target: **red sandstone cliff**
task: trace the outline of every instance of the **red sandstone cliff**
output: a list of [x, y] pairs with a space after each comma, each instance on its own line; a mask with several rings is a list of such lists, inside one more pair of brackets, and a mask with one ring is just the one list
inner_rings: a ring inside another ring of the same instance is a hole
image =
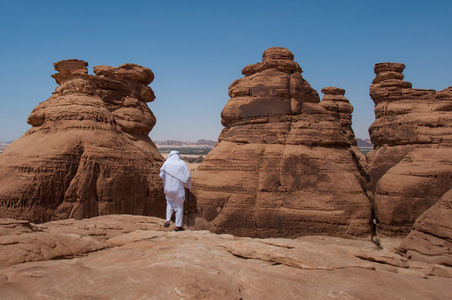
[[320, 101], [319, 95], [301, 75], [302, 70], [288, 49], [275, 47], [267, 49], [263, 54], [262, 63], [247, 66], [241, 72], [246, 76], [233, 82], [229, 88], [230, 99], [222, 111], [222, 123], [225, 127], [219, 138], [219, 142], [193, 174], [193, 189], [200, 212], [209, 223], [209, 229], [215, 232], [224, 232], [244, 236], [262, 237], [293, 236], [308, 234], [349, 235], [368, 235], [371, 230], [371, 205], [364, 189], [365, 180], [358, 162], [359, 158], [355, 152], [356, 140], [350, 126], [352, 107], [344, 96], [345, 90], [331, 87], [324, 89], [324, 100]]
[[399, 63], [380, 63], [375, 65], [376, 76], [370, 87], [370, 95], [375, 103], [375, 121], [369, 129], [372, 141], [377, 149], [367, 155], [370, 161], [368, 170], [370, 177], [379, 232], [384, 235], [405, 235], [410, 231], [415, 220], [452, 188], [452, 87], [441, 91], [418, 89], [413, 89], [411, 83], [404, 81], [403, 71], [405, 66]]
[[42, 222], [56, 219], [75, 218], [79, 219], [114, 213], [123, 213], [162, 216], [164, 212], [164, 202], [160, 179], [158, 173], [163, 160], [153, 143], [147, 135], [157, 121], [145, 102], [154, 101], [155, 96], [149, 85], [155, 78], [151, 70], [134, 64], [125, 64], [118, 67], [98, 66], [94, 68], [95, 75], [89, 75], [86, 62], [78, 60], [66, 60], [55, 63], [57, 74], [53, 75], [59, 85], [48, 100], [39, 104], [30, 114], [28, 121], [33, 127], [25, 134], [9, 146], [0, 157], [0, 217], [10, 217], [29, 220], [33, 222]]

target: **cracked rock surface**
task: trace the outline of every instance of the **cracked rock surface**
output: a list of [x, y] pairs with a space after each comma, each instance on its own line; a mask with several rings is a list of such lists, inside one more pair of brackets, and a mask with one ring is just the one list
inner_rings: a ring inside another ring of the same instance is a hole
[[64, 220], [35, 225], [29, 222], [10, 219], [0, 219], [0, 296], [5, 299], [296, 299], [304, 298], [309, 299], [446, 299], [452, 292], [452, 273], [449, 267], [425, 262], [415, 262], [396, 254], [401, 239], [381, 239], [381, 251], [370, 240], [317, 236], [306, 236], [294, 239], [272, 238], [268, 239], [246, 238], [200, 231], [187, 230], [183, 232], [173, 232], [174, 223], [170, 228], [163, 228], [164, 220], [159, 218], [127, 215], [110, 215], [81, 220]]

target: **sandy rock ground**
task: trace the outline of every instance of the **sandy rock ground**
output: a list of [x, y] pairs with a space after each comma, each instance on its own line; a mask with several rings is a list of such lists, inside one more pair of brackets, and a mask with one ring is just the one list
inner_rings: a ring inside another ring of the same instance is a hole
[[0, 219], [0, 299], [7, 299], [448, 299], [452, 293], [452, 268], [440, 265], [414, 262], [395, 253], [401, 239], [381, 239], [381, 251], [369, 240], [345, 239], [333, 237], [309, 236], [293, 239], [255, 239], [213, 234], [207, 231], [187, 230], [183, 232], [173, 232], [174, 224], [169, 228], [163, 228], [164, 220], [159, 218], [127, 215], [109, 215], [90, 219], [57, 221], [36, 225], [28, 222], [9, 219]]

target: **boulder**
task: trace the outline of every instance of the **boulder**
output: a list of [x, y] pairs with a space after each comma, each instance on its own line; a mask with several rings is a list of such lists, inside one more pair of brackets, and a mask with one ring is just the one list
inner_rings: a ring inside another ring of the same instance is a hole
[[365, 179], [355, 150], [356, 142], [351, 126], [352, 107], [344, 95], [344, 90], [332, 87], [324, 88], [325, 97], [321, 102], [318, 94], [301, 75], [301, 68], [293, 59], [293, 54], [285, 48], [276, 47], [267, 49], [263, 55], [262, 63], [247, 66], [241, 72], [246, 76], [233, 82], [229, 88], [230, 99], [221, 113], [222, 123], [225, 127], [218, 138], [219, 142], [193, 174], [193, 191], [200, 213], [209, 222], [208, 229], [218, 233], [228, 233], [240, 236], [265, 237], [285, 237], [312, 234], [359, 236], [368, 235], [371, 231], [371, 205], [364, 189]]
[[378, 232], [383, 235], [394, 235], [405, 236], [410, 231], [415, 220], [452, 188], [452, 153], [449, 149], [452, 145], [452, 87], [440, 91], [420, 89], [413, 89], [411, 83], [404, 81], [402, 72], [406, 66], [399, 63], [380, 63], [375, 65], [376, 76], [370, 87], [370, 95], [375, 104], [375, 121], [369, 128], [370, 136], [376, 150], [368, 154], [369, 161], [368, 168], [371, 190], [375, 205], [375, 216], [378, 223]]
[[78, 219], [114, 213], [121, 213], [164, 216], [165, 207], [162, 184], [158, 175], [163, 159], [148, 134], [157, 121], [146, 103], [152, 101], [155, 97], [153, 91], [148, 85], [155, 77], [150, 69], [133, 64], [126, 64], [116, 67], [98, 66], [94, 68], [95, 75], [88, 75], [87, 62], [79, 60], [65, 60], [54, 64], [57, 74], [53, 75], [59, 86], [48, 100], [39, 104], [30, 114], [28, 121], [32, 128], [8, 147], [0, 157], [0, 216], [12, 218], [29, 220], [36, 223], [59, 219], [74, 218]]

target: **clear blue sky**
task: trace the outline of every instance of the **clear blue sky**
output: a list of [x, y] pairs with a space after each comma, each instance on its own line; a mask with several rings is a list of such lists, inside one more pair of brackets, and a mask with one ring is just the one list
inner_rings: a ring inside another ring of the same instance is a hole
[[191, 141], [203, 138], [216, 140], [222, 129], [220, 113], [229, 98], [227, 92], [228, 86], [235, 80], [242, 77], [241, 68], [259, 62], [264, 49], [276, 46], [285, 47], [292, 51], [303, 70], [303, 77], [319, 92], [325, 86], [337, 86], [346, 90], [346, 96], [354, 106], [353, 127], [357, 137], [368, 138], [368, 128], [374, 120], [373, 103], [368, 94], [375, 62], [400, 62], [406, 65], [405, 80], [412, 82], [413, 87], [440, 90], [452, 86], [452, 0], [407, 1], [325, 0], [299, 1], [279, 0], [231, 0], [217, 1], [213, 0], [81, 1], [12, 1], [0, 0], [0, 102], [0, 141], [16, 140], [31, 127], [25, 122], [33, 108], [49, 98], [57, 85], [50, 76], [55, 73], [53, 63], [61, 60], [74, 58], [88, 61], [90, 75], [94, 65], [118, 66], [124, 63], [135, 63], [152, 69], [156, 77], [151, 85], [157, 97], [149, 106], [157, 118], [157, 124], [150, 135], [153, 140], [173, 139]]

